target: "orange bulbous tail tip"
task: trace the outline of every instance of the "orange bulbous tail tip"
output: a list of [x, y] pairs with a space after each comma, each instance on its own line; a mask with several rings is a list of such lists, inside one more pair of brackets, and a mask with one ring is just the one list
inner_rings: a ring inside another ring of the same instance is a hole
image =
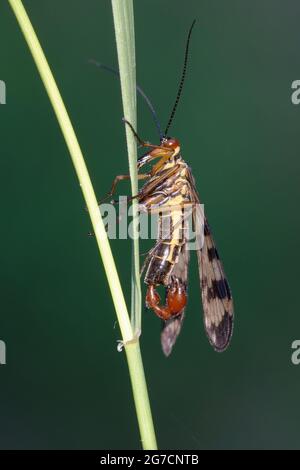
[[181, 313], [187, 302], [187, 297], [185, 291], [177, 286], [172, 289], [168, 289], [167, 293], [166, 304], [164, 307], [159, 305], [161, 299], [159, 295], [156, 291], [153, 285], [149, 285], [147, 290], [146, 299], [146, 306], [152, 309], [158, 317], [166, 321], [172, 317], [179, 315]]

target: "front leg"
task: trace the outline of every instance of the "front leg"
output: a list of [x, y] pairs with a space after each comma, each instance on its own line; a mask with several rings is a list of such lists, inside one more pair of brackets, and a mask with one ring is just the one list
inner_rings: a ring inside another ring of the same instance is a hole
[[[101, 204], [111, 197], [112, 197], [115, 192], [116, 188], [117, 185], [119, 181], [126, 180], [130, 179], [130, 175], [117, 175], [113, 181], [111, 188], [111, 189], [104, 198], [100, 201], [99, 200], [99, 205]], [[147, 174], [137, 174], [138, 180], [146, 179], [150, 176]], [[132, 196], [135, 197], [137, 196]]]

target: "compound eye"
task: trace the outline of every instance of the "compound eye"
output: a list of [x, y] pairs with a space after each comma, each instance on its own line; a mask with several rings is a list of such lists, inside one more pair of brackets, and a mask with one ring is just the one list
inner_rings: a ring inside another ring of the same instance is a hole
[[169, 139], [165, 142], [165, 146], [167, 147], [175, 150], [176, 148], [180, 147], [180, 144], [178, 140], [176, 139], [171, 138]]

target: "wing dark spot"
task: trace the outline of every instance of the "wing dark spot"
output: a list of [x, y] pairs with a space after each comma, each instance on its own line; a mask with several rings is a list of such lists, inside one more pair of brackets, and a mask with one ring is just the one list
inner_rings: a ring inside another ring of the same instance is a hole
[[214, 259], [218, 259], [219, 261], [219, 255], [217, 249], [214, 247], [212, 247], [208, 249], [208, 258], [211, 263]]
[[207, 236], [211, 235], [211, 232], [210, 227], [207, 221], [205, 219], [204, 226], [204, 235]]
[[232, 298], [231, 294], [231, 290], [228, 283], [226, 278], [225, 277], [224, 282], [226, 287], [227, 295], [227, 296], [229, 300]]
[[225, 279], [217, 280], [213, 280], [212, 284], [212, 288], [214, 292], [214, 297], [218, 297], [220, 299], [229, 298], [230, 300], [231, 296], [229, 286], [226, 279], [224, 278]]

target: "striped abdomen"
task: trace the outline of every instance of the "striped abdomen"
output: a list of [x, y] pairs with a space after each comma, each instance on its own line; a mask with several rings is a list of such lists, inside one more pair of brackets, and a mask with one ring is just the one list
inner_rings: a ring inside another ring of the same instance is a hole
[[151, 251], [151, 255], [145, 276], [145, 284], [162, 285], [168, 286], [170, 280], [170, 276], [174, 267], [178, 260], [182, 247], [185, 242], [185, 232], [187, 223], [181, 209], [177, 209], [160, 214], [159, 218], [158, 233], [158, 237], [156, 245]]

